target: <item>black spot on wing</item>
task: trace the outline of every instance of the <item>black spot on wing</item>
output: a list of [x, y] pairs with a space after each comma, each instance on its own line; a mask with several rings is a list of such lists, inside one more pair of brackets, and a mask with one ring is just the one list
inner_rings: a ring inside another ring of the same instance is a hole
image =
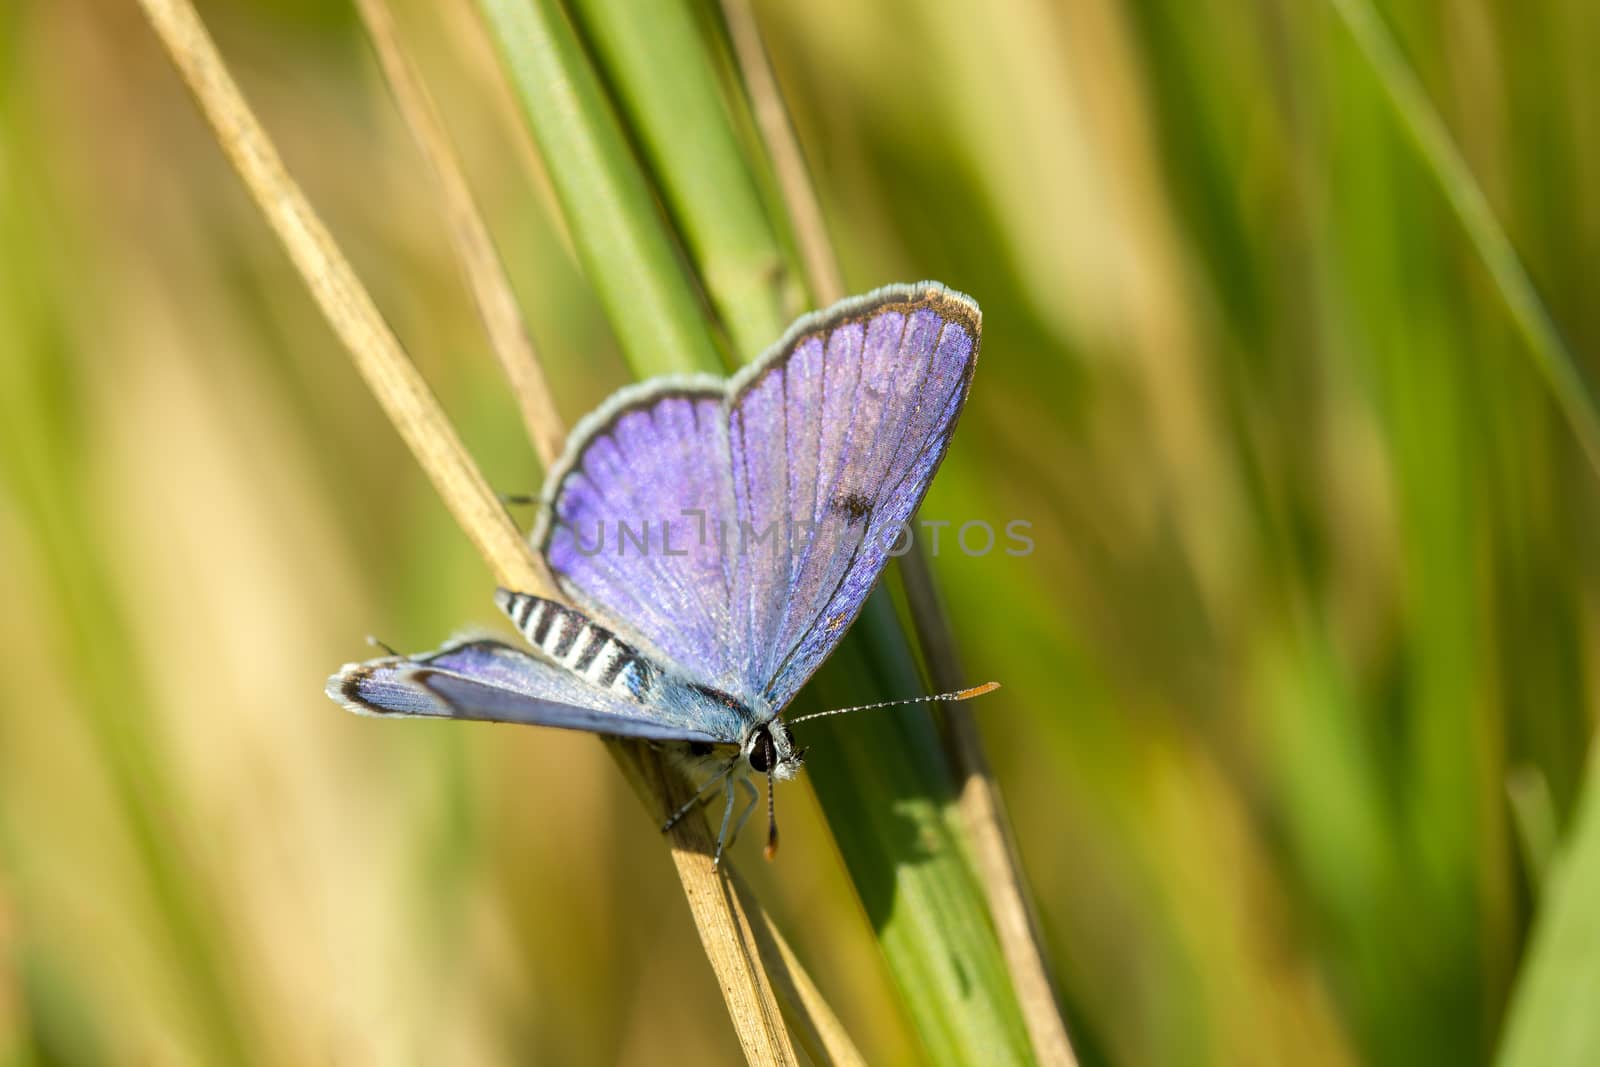
[[870, 516], [873, 508], [873, 501], [862, 492], [852, 490], [840, 494], [833, 500], [833, 506], [845, 515], [848, 526], [855, 526], [861, 524]]
[[363, 664], [347, 671], [341, 680], [340, 689], [341, 696], [348, 702], [368, 709], [378, 714], [391, 714], [390, 710], [367, 700], [361, 693], [361, 684], [371, 678], [375, 671], [377, 664]]

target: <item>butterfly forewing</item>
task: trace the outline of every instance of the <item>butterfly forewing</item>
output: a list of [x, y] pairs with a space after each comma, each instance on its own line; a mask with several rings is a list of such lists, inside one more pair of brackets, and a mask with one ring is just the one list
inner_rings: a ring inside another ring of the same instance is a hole
[[[746, 637], [755, 660], [750, 675], [777, 706], [785, 704], [835, 646], [877, 580], [902, 527], [920, 503], [964, 399], [974, 346], [968, 327], [929, 306], [886, 307], [863, 323], [844, 323], [828, 339], [845, 345], [801, 344], [791, 357], [768, 369], [739, 396], [732, 412], [735, 495], [740, 501], [765, 502], [768, 509], [757, 521], [809, 525], [789, 557], [763, 572], [768, 556], [748, 555], [750, 580], [744, 586], [756, 607], [749, 616], [760, 626]], [[741, 454], [781, 450], [789, 477], [777, 482], [787, 493], [772, 501], [755, 478], [742, 479]], [[842, 433], [807, 412], [818, 404], [843, 426]], [[839, 349], [851, 354], [859, 344], [861, 356], [836, 365], [830, 355]], [[816, 388], [817, 399], [795, 395], [796, 385]], [[815, 448], [816, 464], [794, 462]]]
[[683, 672], [750, 700], [782, 708], [834, 647], [877, 580], [900, 529], [921, 502], [963, 405], [977, 353], [980, 317], [973, 302], [934, 283], [890, 287], [801, 320], [772, 351], [725, 386], [698, 381], [658, 383], [619, 394], [579, 430], [549, 486], [534, 537], [574, 600]]

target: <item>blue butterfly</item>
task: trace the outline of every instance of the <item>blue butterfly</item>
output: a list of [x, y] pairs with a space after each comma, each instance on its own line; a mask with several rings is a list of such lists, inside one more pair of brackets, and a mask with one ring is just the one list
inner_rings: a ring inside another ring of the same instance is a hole
[[[979, 347], [982, 314], [972, 299], [932, 282], [883, 288], [801, 318], [760, 359], [727, 380], [703, 376], [664, 377], [622, 389], [574, 428], [564, 456], [549, 474], [531, 537], [571, 605], [501, 588], [495, 598], [534, 652], [490, 638], [462, 638], [428, 654], [348, 664], [328, 681], [327, 695], [356, 713], [497, 721], [559, 727], [663, 743], [687, 762], [736, 747], [717, 761], [697, 794], [666, 821], [665, 830], [720, 786], [726, 801], [715, 856], [736, 835], [760, 798], [750, 773], [767, 774], [770, 816], [772, 781], [793, 778], [804, 760], [781, 713], [855, 620], [942, 459], [968, 393]], [[736, 783], [750, 791], [750, 800], [729, 835]], [[993, 688], [985, 686], [928, 699], [965, 698]], [[769, 818], [768, 856], [776, 847], [776, 823]]]

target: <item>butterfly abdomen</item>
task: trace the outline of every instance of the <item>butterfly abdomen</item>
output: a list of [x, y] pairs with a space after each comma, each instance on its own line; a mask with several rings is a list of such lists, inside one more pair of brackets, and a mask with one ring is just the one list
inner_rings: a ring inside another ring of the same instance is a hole
[[544, 598], [501, 590], [496, 600], [527, 640], [551, 660], [592, 685], [642, 702], [649, 696], [655, 685], [658, 673], [649, 659], [609, 630], [571, 609]]

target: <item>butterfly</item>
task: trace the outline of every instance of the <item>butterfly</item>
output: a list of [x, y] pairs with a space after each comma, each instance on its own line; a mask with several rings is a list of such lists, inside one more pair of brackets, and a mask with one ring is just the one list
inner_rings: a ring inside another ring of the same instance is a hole
[[[357, 714], [497, 721], [567, 728], [659, 743], [690, 769], [710, 771], [695, 795], [666, 821], [663, 831], [720, 788], [726, 796], [715, 861], [760, 800], [751, 773], [768, 775], [768, 857], [777, 846], [771, 782], [796, 776], [805, 759], [788, 726], [782, 714], [859, 613], [946, 452], [969, 390], [980, 344], [981, 312], [973, 300], [936, 282], [888, 286], [800, 318], [762, 357], [730, 378], [670, 375], [621, 389], [574, 428], [562, 459], [550, 470], [530, 535], [568, 603], [500, 588], [495, 598], [532, 650], [489, 637], [461, 637], [430, 653], [348, 664], [328, 680], [326, 694]], [[729, 835], [737, 784], [751, 796]], [[994, 687], [990, 685], [919, 700], [964, 699]]]

